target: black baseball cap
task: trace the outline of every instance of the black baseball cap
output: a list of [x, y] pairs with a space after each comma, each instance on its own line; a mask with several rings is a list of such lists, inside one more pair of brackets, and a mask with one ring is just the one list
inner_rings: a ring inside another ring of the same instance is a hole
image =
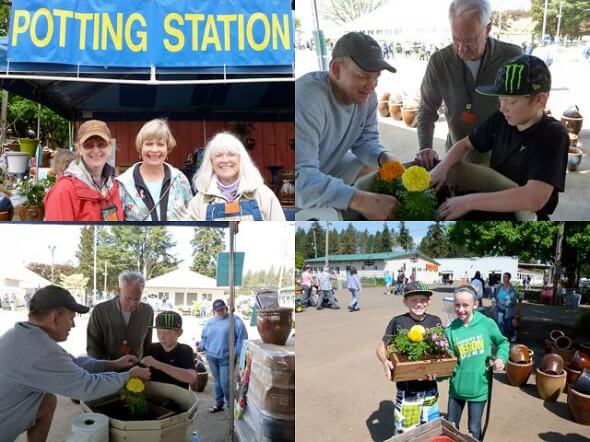
[[429, 288], [427, 284], [419, 281], [415, 281], [408, 284], [404, 288], [404, 297], [411, 295], [415, 295], [418, 294], [422, 295], [431, 296], [432, 292]]
[[520, 55], [505, 61], [497, 72], [494, 85], [482, 86], [476, 88], [477, 92], [484, 95], [499, 96], [531, 96], [543, 92], [549, 92], [551, 88], [551, 75], [548, 67], [540, 58], [529, 55]]
[[30, 311], [37, 312], [62, 307], [68, 308], [68, 309], [78, 313], [86, 313], [89, 311], [89, 307], [77, 303], [76, 301], [69, 291], [61, 287], [54, 285], [49, 285], [36, 291], [30, 301], [29, 306]]
[[178, 312], [172, 311], [165, 311], [158, 314], [155, 320], [155, 329], [182, 329], [182, 318]]
[[358, 32], [350, 32], [338, 39], [332, 51], [332, 58], [341, 57], [349, 57], [362, 69], [368, 72], [379, 72], [386, 69], [394, 74], [397, 70], [384, 60], [381, 48], [378, 42], [368, 35]]
[[214, 311], [220, 310], [226, 308], [227, 306], [225, 302], [221, 299], [218, 299], [214, 301], [212, 307]]

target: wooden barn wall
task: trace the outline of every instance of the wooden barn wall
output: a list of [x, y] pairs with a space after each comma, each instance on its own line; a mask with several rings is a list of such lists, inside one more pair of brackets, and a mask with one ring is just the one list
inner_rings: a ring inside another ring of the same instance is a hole
[[[295, 169], [294, 149], [289, 148], [289, 140], [294, 139], [294, 122], [255, 122], [251, 137], [256, 140], [256, 147], [248, 152], [268, 183], [271, 179], [271, 174], [267, 166], [276, 165], [282, 165], [286, 169]], [[176, 147], [169, 155], [168, 161], [176, 167], [181, 168], [189, 154], [199, 147], [203, 147], [216, 133], [231, 128], [231, 122], [215, 121], [169, 121], [170, 128], [177, 143]], [[135, 147], [135, 138], [145, 121], [130, 121], [122, 122], [112, 121], [107, 123], [113, 136], [117, 141], [116, 165], [127, 165], [139, 161], [139, 155]]]

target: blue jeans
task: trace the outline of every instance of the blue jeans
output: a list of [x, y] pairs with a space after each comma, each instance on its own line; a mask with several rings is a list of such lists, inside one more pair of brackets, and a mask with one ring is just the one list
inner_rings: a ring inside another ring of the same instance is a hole
[[232, 409], [229, 404], [229, 391], [230, 386], [229, 381], [229, 359], [223, 359], [207, 356], [208, 364], [214, 379], [214, 396], [216, 405], [220, 406], [224, 406], [224, 398], [228, 408]]
[[404, 295], [403, 284], [404, 283], [397, 283], [397, 290], [399, 295], [402, 296]]
[[302, 303], [306, 306], [312, 306], [312, 298], [311, 300], [312, 287], [310, 286], [304, 286], [303, 289], [304, 295]]
[[506, 336], [511, 340], [516, 339], [516, 331], [512, 323], [513, 317], [512, 312], [508, 316], [508, 311], [503, 309], [497, 308], [497, 323], [502, 333]]
[[[486, 401], [476, 402], [468, 401], [468, 429], [473, 437], [479, 440], [482, 432], [481, 423], [483, 413]], [[449, 396], [448, 404], [447, 419], [451, 422], [459, 429], [459, 426], [461, 417], [466, 401]]]
[[357, 307], [358, 305], [360, 290], [356, 289], [349, 288], [350, 293], [351, 291], [352, 298], [351, 302], [349, 305], [350, 308], [353, 309]]

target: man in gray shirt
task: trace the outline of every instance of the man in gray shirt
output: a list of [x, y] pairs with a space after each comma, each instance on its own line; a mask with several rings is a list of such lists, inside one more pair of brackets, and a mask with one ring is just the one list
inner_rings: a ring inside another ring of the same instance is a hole
[[[449, 14], [453, 43], [432, 55], [429, 61], [421, 86], [421, 103], [418, 115], [418, 136], [420, 152], [416, 160], [430, 170], [438, 159], [438, 155], [433, 149], [434, 122], [438, 120], [438, 111], [443, 101], [445, 105], [445, 116], [449, 130], [446, 142], [446, 150], [469, 134], [499, 108], [498, 99], [475, 93], [475, 86], [483, 84], [493, 84], [498, 70], [503, 62], [522, 53], [521, 47], [489, 37], [492, 25], [490, 21], [491, 7], [489, 0], [455, 0], [450, 3]], [[474, 150], [464, 159], [470, 162], [488, 165], [490, 153], [480, 153]]]
[[86, 357], [74, 358], [56, 343], [65, 341], [74, 323], [75, 313], [88, 313], [88, 307], [78, 304], [67, 290], [57, 286], [51, 285], [37, 291], [30, 302], [29, 321], [17, 323], [0, 338], [0, 353], [2, 357], [0, 364], [0, 441], [13, 441], [26, 430], [29, 442], [46, 441], [56, 406], [56, 394], [88, 401], [117, 393], [131, 376], [149, 380], [150, 374], [147, 368], [133, 367], [129, 371], [118, 373], [113, 371], [129, 369], [138, 361], [134, 356], [126, 356], [114, 361], [103, 361]]
[[368, 219], [394, 219], [399, 203], [394, 197], [359, 190], [352, 185], [358, 177], [394, 158], [380, 143], [378, 131], [376, 85], [382, 70], [396, 71], [383, 59], [380, 45], [370, 36], [357, 32], [351, 32], [340, 38], [334, 46], [329, 72], [321, 71], [308, 73], [296, 80], [295, 90], [296, 160], [296, 204], [298, 208], [331, 207], [340, 210], [352, 209]]
[[102, 359], [113, 360], [127, 354], [133, 354], [140, 360], [143, 356], [143, 349], [152, 342], [152, 326], [154, 318], [153, 310], [149, 304], [140, 302], [145, 284], [144, 276], [138, 272], [127, 271], [119, 274], [119, 285], [120, 291], [119, 296], [111, 300], [98, 304], [92, 311], [87, 330], [87, 351], [90, 356]]

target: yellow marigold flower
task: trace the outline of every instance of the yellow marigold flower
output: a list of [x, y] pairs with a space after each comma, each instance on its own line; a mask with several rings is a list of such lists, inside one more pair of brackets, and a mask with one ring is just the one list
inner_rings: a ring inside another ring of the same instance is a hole
[[424, 191], [428, 189], [430, 185], [430, 176], [428, 172], [423, 167], [417, 166], [411, 166], [410, 168], [406, 169], [402, 176], [402, 182], [404, 186], [408, 191], [413, 192], [417, 192]]
[[145, 387], [143, 381], [140, 379], [136, 378], [132, 378], [127, 382], [126, 389], [130, 391], [135, 393], [139, 393], [143, 392]]
[[399, 177], [403, 174], [405, 170], [404, 166], [400, 163], [396, 161], [388, 161], [381, 166], [379, 172], [380, 179], [384, 181], [392, 181]]
[[415, 325], [409, 330], [408, 335], [407, 335], [409, 340], [413, 342], [419, 342], [423, 341], [424, 337], [424, 335], [426, 331], [424, 327], [420, 325]]

